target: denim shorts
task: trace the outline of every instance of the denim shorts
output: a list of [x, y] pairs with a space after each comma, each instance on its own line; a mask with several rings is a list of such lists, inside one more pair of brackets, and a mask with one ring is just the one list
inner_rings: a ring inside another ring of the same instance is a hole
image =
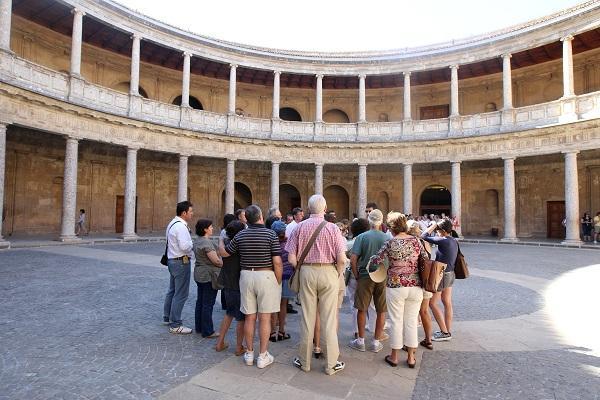
[[452, 287], [455, 280], [455, 274], [454, 270], [449, 272], [445, 272], [439, 286], [438, 287], [437, 291], [440, 292], [444, 289]]
[[225, 288], [221, 290], [225, 301], [225, 305], [226, 315], [233, 317], [237, 321], [242, 321], [245, 319], [245, 315], [240, 311], [241, 300], [240, 291], [238, 290]]
[[290, 300], [295, 298], [297, 294], [296, 292], [292, 290], [289, 286], [289, 278], [287, 279], [283, 279], [282, 282], [282, 293], [281, 298]]

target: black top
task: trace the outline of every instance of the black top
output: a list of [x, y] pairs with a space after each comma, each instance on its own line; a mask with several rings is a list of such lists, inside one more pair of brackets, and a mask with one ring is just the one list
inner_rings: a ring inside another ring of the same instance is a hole
[[273, 268], [272, 256], [281, 256], [281, 251], [278, 238], [274, 231], [266, 228], [261, 224], [249, 224], [247, 229], [240, 231], [225, 248], [229, 255], [239, 254], [241, 268]]
[[[219, 277], [219, 281], [224, 287], [228, 289], [239, 290], [240, 270], [240, 258], [237, 254], [226, 257], [223, 258], [223, 266], [220, 272]], [[224, 241], [225, 246], [229, 245], [230, 239], [226, 238]]]

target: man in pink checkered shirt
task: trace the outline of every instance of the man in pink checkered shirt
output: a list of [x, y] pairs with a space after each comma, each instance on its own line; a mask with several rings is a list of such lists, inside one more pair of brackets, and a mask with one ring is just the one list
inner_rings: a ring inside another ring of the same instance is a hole
[[[345, 363], [338, 361], [339, 349], [337, 333], [337, 308], [339, 284], [339, 277], [343, 270], [346, 260], [346, 242], [337, 226], [328, 222], [322, 229], [312, 247], [305, 258], [300, 270], [300, 289], [299, 296], [303, 308], [299, 349], [299, 356], [294, 358], [293, 364], [308, 373], [310, 366], [315, 322], [318, 308], [322, 329], [325, 334], [326, 362], [325, 374], [332, 375], [344, 369]], [[311, 217], [297, 225], [287, 242], [286, 249], [289, 253], [288, 260], [294, 267], [298, 269], [297, 263], [312, 234], [323, 221], [327, 203], [322, 195], [314, 195], [309, 198], [308, 207]]]

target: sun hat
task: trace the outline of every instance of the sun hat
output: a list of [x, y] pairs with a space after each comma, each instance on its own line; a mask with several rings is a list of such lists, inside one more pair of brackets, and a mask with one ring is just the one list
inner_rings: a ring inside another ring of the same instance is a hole
[[368, 216], [368, 220], [372, 223], [378, 225], [383, 223], [383, 214], [379, 209], [375, 209], [370, 212]]
[[387, 262], [384, 261], [381, 265], [374, 265], [370, 259], [367, 265], [366, 269], [369, 274], [370, 279], [375, 282], [378, 283], [384, 282], [387, 278], [387, 271], [388, 269]]

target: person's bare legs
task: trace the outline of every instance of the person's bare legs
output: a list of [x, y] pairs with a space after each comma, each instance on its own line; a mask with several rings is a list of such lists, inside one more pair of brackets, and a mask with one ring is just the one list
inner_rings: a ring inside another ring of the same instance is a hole
[[388, 358], [394, 363], [396, 364], [398, 363], [399, 355], [399, 349], [391, 349], [391, 353]]
[[282, 333], [285, 333], [286, 318], [287, 314], [287, 309], [288, 299], [282, 299], [280, 304], [280, 308], [278, 320], [278, 324], [279, 326], [278, 331]]
[[427, 343], [431, 343], [432, 333], [432, 324], [431, 317], [429, 312], [429, 308], [430, 300], [428, 299], [424, 299], [421, 304], [420, 310], [419, 312], [425, 336], [425, 340]]
[[226, 314], [223, 319], [221, 323], [219, 331], [220, 333], [215, 346], [216, 349], [222, 349], [224, 346], [225, 342], [225, 336], [230, 326], [233, 319], [234, 318]]
[[246, 315], [244, 325], [244, 334], [248, 353], [253, 351], [253, 344], [255, 328], [257, 316], [256, 312], [255, 314], [250, 314]]
[[441, 310], [439, 306], [439, 302], [441, 298], [441, 292], [434, 293], [429, 305], [433, 313], [433, 315], [441, 331], [445, 333], [449, 332], [445, 323], [444, 315]]
[[271, 332], [271, 313], [258, 313], [259, 327], [259, 341], [260, 355], [268, 350], [269, 337]]
[[[236, 327], [236, 353], [241, 353], [243, 349], [244, 335], [244, 327], [245, 323], [242, 319], [242, 321], [238, 321]], [[223, 335], [222, 333], [221, 338]]]
[[453, 319], [452, 291], [452, 287], [449, 287], [442, 290], [441, 299], [444, 306], [444, 320], [447, 330], [443, 332], [451, 332]]
[[357, 316], [358, 334], [359, 338], [365, 338], [365, 334], [366, 328], [365, 330], [367, 315], [367, 311], [357, 310]]
[[385, 323], [386, 314], [387, 313], [383, 312], [381, 313], [377, 313], [375, 329], [374, 336], [374, 340], [378, 340], [383, 336], [383, 332]]
[[407, 362], [408, 364], [412, 364], [416, 363], [416, 359], [415, 355], [416, 353], [416, 349], [411, 347], [407, 347]]

